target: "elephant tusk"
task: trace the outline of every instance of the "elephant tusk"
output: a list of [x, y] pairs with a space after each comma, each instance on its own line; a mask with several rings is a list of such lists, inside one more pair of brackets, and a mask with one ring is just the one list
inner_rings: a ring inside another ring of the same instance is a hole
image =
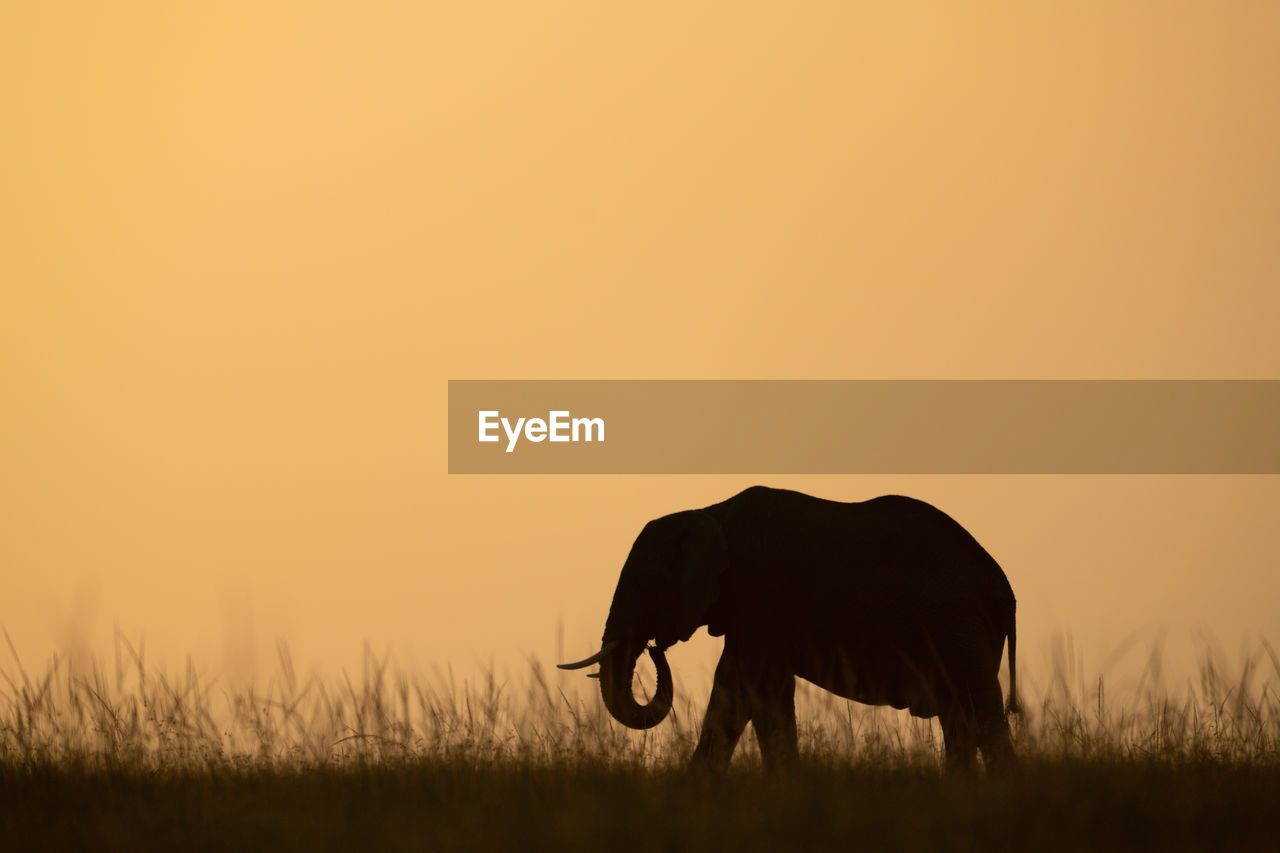
[[558, 668], [569, 670], [574, 670], [584, 668], [598, 662], [609, 654], [620, 645], [620, 641], [614, 640], [604, 645], [600, 651], [589, 657], [577, 662], [571, 663], [559, 664]]

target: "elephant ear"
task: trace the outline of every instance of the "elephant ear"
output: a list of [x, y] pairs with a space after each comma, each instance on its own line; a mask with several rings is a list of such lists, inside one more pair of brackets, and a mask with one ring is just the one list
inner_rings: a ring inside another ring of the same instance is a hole
[[668, 569], [672, 575], [669, 588], [674, 593], [657, 615], [656, 645], [664, 649], [678, 641], [688, 640], [699, 627], [708, 622], [708, 613], [719, 597], [721, 576], [728, 563], [728, 543], [720, 525], [707, 511], [691, 510], [670, 516], [673, 526], [673, 550]]

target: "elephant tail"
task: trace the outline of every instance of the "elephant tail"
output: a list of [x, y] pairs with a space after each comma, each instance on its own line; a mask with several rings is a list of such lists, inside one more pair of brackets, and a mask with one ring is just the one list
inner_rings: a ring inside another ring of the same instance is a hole
[[1009, 672], [1009, 693], [1006, 708], [1006, 713], [1013, 714], [1020, 714], [1022, 710], [1021, 705], [1018, 700], [1016, 686], [1016, 612], [1011, 609], [1007, 635]]

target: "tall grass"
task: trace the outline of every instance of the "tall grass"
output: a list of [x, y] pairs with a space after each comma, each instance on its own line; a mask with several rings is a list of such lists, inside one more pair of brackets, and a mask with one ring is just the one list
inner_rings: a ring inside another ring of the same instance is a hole
[[[193, 770], [229, 767], [267, 769], [398, 763], [438, 759], [461, 765], [511, 762], [552, 766], [583, 765], [667, 768], [680, 763], [694, 747], [706, 694], [677, 687], [678, 702], [668, 722], [644, 733], [627, 730], [608, 717], [591, 682], [551, 674], [535, 660], [520, 678], [502, 679], [491, 669], [477, 681], [455, 679], [450, 670], [412, 674], [366, 649], [360, 672], [331, 681], [299, 678], [287, 648], [281, 645], [276, 673], [260, 688], [240, 687], [202, 673], [191, 661], [176, 674], [147, 664], [143, 646], [117, 633], [115, 661], [78, 670], [57, 657], [37, 673], [28, 672], [11, 643], [0, 689], [0, 764], [13, 768], [45, 766]], [[1130, 760], [1280, 766], [1280, 660], [1269, 643], [1260, 640], [1231, 668], [1206, 650], [1197, 677], [1174, 689], [1163, 678], [1159, 644], [1152, 646], [1142, 676], [1124, 691], [1081, 669], [1068, 649], [1055, 655], [1047, 672], [1019, 672], [1024, 713], [1011, 719], [1018, 753], [1031, 760]], [[796, 697], [803, 752], [820, 763], [931, 767], [941, 762], [942, 741], [937, 722], [852, 703], [800, 681]], [[759, 761], [753, 738], [746, 737], [735, 760], [748, 765]]]

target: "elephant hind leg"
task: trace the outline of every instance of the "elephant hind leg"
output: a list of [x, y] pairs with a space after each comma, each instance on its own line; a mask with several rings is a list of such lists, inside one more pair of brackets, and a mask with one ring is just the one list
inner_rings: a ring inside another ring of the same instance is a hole
[[991, 684], [987, 685], [975, 699], [975, 709], [977, 720], [978, 745], [981, 750], [984, 762], [989, 771], [998, 772], [1006, 771], [1016, 765], [1016, 757], [1011, 742], [1008, 721], [1003, 707], [1002, 698], [998, 682], [993, 679]]
[[944, 739], [945, 761], [948, 772], [964, 772], [974, 768], [978, 744], [978, 732], [974, 713], [971, 708], [957, 703], [943, 710], [940, 715]]
[[1002, 772], [1014, 766], [1016, 761], [998, 682], [993, 677], [990, 682], [972, 693], [969, 700], [952, 704], [941, 714], [948, 770], [969, 770], [974, 766], [977, 750], [981, 749], [984, 764], [989, 771]]

